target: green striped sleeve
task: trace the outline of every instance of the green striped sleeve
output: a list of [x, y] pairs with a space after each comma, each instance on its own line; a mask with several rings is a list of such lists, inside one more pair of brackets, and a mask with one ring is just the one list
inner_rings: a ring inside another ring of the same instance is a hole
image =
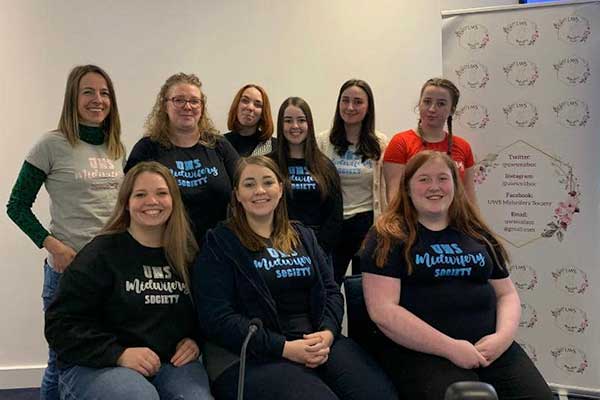
[[50, 234], [41, 224], [32, 211], [32, 207], [37, 195], [47, 176], [42, 170], [25, 161], [20, 171], [11, 193], [7, 206], [7, 213], [10, 218], [39, 248], [43, 248], [43, 243], [46, 237]]

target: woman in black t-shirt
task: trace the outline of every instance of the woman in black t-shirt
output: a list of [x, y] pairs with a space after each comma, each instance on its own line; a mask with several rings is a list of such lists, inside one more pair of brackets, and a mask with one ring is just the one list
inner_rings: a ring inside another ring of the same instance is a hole
[[334, 165], [318, 148], [315, 137], [314, 124], [310, 107], [304, 100], [298, 97], [290, 97], [283, 102], [278, 112], [277, 132], [279, 140], [277, 152], [270, 155], [277, 163], [282, 173], [288, 182], [287, 199], [289, 217], [294, 220], [298, 220], [315, 231], [318, 241], [328, 257], [339, 240], [343, 218], [343, 203], [339, 175]]
[[177, 185], [167, 168], [156, 162], [139, 163], [127, 173], [120, 188], [114, 212], [102, 232], [79, 252], [61, 280], [57, 296], [46, 313], [45, 336], [56, 352], [60, 373], [59, 385], [61, 398], [110, 400], [151, 399], [176, 400], [181, 399], [212, 400], [205, 369], [199, 361], [198, 331], [191, 297], [188, 268], [199, 250], [189, 227]]
[[201, 331], [208, 341], [203, 353], [215, 395], [221, 399], [236, 399], [240, 350], [252, 319], [259, 318], [263, 325], [249, 343], [246, 369], [244, 398], [265, 400], [274, 399], [318, 400], [323, 399], [375, 400], [396, 398], [393, 386], [373, 361], [354, 342], [340, 335], [343, 312], [343, 298], [333, 278], [332, 271], [312, 231], [297, 223], [289, 223], [283, 192], [283, 178], [272, 160], [261, 155], [242, 159], [234, 177], [234, 191], [230, 204], [231, 219], [208, 232], [205, 244], [194, 269], [193, 285]]
[[207, 113], [206, 105], [207, 101], [206, 96], [202, 91], [202, 85], [198, 77], [192, 74], [177, 73], [168, 78], [159, 91], [155, 104], [147, 119], [145, 136], [133, 148], [126, 164], [125, 173], [138, 162], [151, 160], [159, 162], [168, 167], [175, 178], [182, 194], [196, 240], [201, 245], [206, 231], [214, 226], [226, 217], [226, 209], [231, 191], [231, 178], [239, 156], [230, 143], [219, 134]]
[[551, 400], [553, 395], [534, 365], [514, 339], [520, 319], [520, 299], [507, 271], [508, 255], [504, 247], [487, 226], [467, 198], [455, 164], [446, 154], [428, 150], [417, 154], [408, 163], [402, 179], [399, 194], [367, 235], [361, 257], [365, 299], [370, 316], [389, 340], [382, 347], [380, 361], [394, 381], [402, 398], [442, 399], [448, 385], [458, 381], [482, 381], [493, 384], [501, 400], [509, 398]]
[[274, 130], [270, 104], [268, 96], [266, 92], [261, 86], [254, 84], [245, 84], [237, 93], [232, 102], [228, 115], [227, 127], [231, 130], [223, 136], [230, 142], [239, 154], [244, 157], [252, 155], [266, 155], [276, 149], [277, 143], [277, 139], [272, 136]]

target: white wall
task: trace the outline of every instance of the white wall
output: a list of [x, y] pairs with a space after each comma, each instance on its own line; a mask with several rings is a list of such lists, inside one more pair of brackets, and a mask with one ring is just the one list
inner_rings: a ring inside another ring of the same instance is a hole
[[[291, 95], [303, 96], [312, 107], [318, 131], [331, 124], [338, 88], [347, 78], [360, 77], [372, 85], [376, 100], [378, 128], [390, 135], [415, 123], [414, 107], [420, 86], [425, 79], [442, 74], [439, 1], [410, 2], [391, 0], [365, 2], [360, 0], [242, 1], [226, 0], [219, 2], [184, 0], [169, 3], [158, 0], [102, 1], [0, 0], [0, 107], [2, 119], [0, 156], [3, 168], [0, 184], [0, 204], [5, 205], [26, 152], [43, 132], [57, 127], [66, 76], [74, 64], [95, 63], [105, 68], [114, 80], [122, 118], [124, 139], [129, 149], [141, 136], [143, 122], [161, 85], [170, 74], [181, 71], [197, 73], [205, 83], [209, 111], [220, 129], [225, 130], [226, 113], [234, 93], [242, 84], [252, 81], [264, 85], [270, 95], [275, 113], [283, 99]], [[2, 212], [0, 216], [0, 253], [3, 259], [0, 304], [0, 388], [37, 386], [46, 355], [40, 298], [43, 254]], [[35, 214], [47, 225], [47, 198], [43, 188], [34, 207]]]

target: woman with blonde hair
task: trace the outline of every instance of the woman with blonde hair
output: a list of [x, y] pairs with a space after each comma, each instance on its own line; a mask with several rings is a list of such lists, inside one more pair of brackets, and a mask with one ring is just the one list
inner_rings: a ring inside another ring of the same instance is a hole
[[[100, 67], [93, 65], [81, 65], [73, 68], [68, 76], [61, 114], [57, 129], [43, 135], [27, 155], [13, 188], [7, 206], [7, 214], [38, 247], [46, 249], [47, 255], [44, 265], [44, 283], [42, 295], [45, 310], [53, 299], [61, 276], [84, 245], [104, 226], [114, 206], [119, 185], [122, 179], [125, 150], [121, 140], [121, 127], [114, 87], [109, 75]], [[50, 348], [47, 366], [40, 389], [41, 400], [57, 400], [58, 373], [54, 351]], [[50, 200], [50, 225], [48, 230], [41, 224], [31, 210], [42, 184], [46, 187]]]
[[167, 168], [156, 162], [141, 162], [128, 172], [120, 189], [114, 212], [103, 231], [81, 250], [62, 279], [56, 299], [47, 310], [45, 333], [50, 344], [56, 350], [61, 371], [60, 392], [63, 399], [88, 398], [112, 400], [127, 399], [211, 399], [206, 372], [198, 359], [200, 353], [188, 269], [198, 250], [190, 228], [176, 182]]
[[337, 399], [358, 400], [396, 399], [394, 388], [379, 368], [362, 349], [351, 340], [340, 335], [343, 312], [343, 298], [333, 278], [331, 268], [312, 231], [300, 224], [290, 222], [287, 215], [282, 176], [271, 159], [260, 155], [241, 160], [234, 178], [234, 190], [231, 200], [231, 219], [208, 232], [207, 240], [194, 269], [193, 284], [201, 330], [208, 342], [204, 356], [216, 396], [221, 399], [236, 399], [239, 362], [238, 355], [252, 319], [262, 319], [262, 326], [249, 343], [244, 398], [265, 400], [274, 399], [306, 400]]
[[398, 194], [367, 236], [361, 256], [364, 295], [369, 315], [385, 336], [385, 341], [380, 347], [379, 361], [396, 385], [401, 398], [432, 400], [442, 399], [448, 386], [457, 381], [483, 381], [495, 387], [500, 399], [523, 399], [552, 400], [552, 394], [545, 381], [524, 351], [514, 340], [519, 323], [521, 307], [518, 294], [508, 274], [509, 257], [505, 248], [482, 219], [473, 204], [468, 200], [455, 162], [445, 153], [427, 150], [415, 155], [408, 163], [402, 177]]
[[206, 107], [207, 99], [202, 90], [202, 84], [196, 75], [179, 73], [168, 78], [159, 91], [152, 111], [147, 119], [145, 136], [134, 147], [127, 161], [125, 172], [141, 161], [155, 160], [168, 167], [175, 178], [182, 194], [196, 240], [201, 245], [205, 232], [226, 216], [226, 208], [231, 190], [231, 180], [238, 157], [237, 153], [228, 141], [219, 135], [208, 115]]
[[261, 86], [254, 84], [246, 84], [238, 91], [233, 100], [229, 111], [227, 125], [230, 131], [224, 135], [238, 152], [240, 156], [260, 155], [264, 155], [274, 151], [277, 147], [277, 139], [272, 136], [274, 129], [271, 111], [270, 102], [266, 92]]
[[[460, 93], [457, 87], [449, 80], [442, 78], [433, 78], [426, 81], [421, 89], [418, 107], [419, 117], [417, 128], [398, 133], [391, 140], [384, 154], [383, 170], [387, 186], [387, 199], [390, 203], [397, 192], [404, 168], [409, 159], [419, 152], [425, 150], [434, 150], [446, 153], [455, 161], [468, 198], [473, 204], [477, 205], [474, 183], [474, 157], [469, 143], [464, 139], [453, 134], [453, 116], [460, 98]], [[446, 125], [447, 132], [443, 130]]]

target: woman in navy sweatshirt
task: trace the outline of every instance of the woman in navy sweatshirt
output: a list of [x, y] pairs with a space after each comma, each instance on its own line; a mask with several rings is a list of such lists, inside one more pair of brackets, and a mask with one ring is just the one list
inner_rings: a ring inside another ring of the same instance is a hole
[[204, 355], [214, 394], [220, 399], [236, 398], [240, 350], [252, 318], [260, 318], [264, 325], [249, 342], [245, 384], [245, 399], [273, 399], [396, 399], [395, 390], [376, 364], [353, 342], [340, 334], [343, 311], [343, 298], [333, 278], [331, 269], [312, 231], [297, 223], [290, 223], [287, 214], [281, 174], [272, 160], [262, 156], [241, 159], [234, 177], [234, 191], [230, 203], [231, 218], [207, 233], [206, 242], [194, 268], [193, 287], [202, 332], [209, 342], [205, 348]]

